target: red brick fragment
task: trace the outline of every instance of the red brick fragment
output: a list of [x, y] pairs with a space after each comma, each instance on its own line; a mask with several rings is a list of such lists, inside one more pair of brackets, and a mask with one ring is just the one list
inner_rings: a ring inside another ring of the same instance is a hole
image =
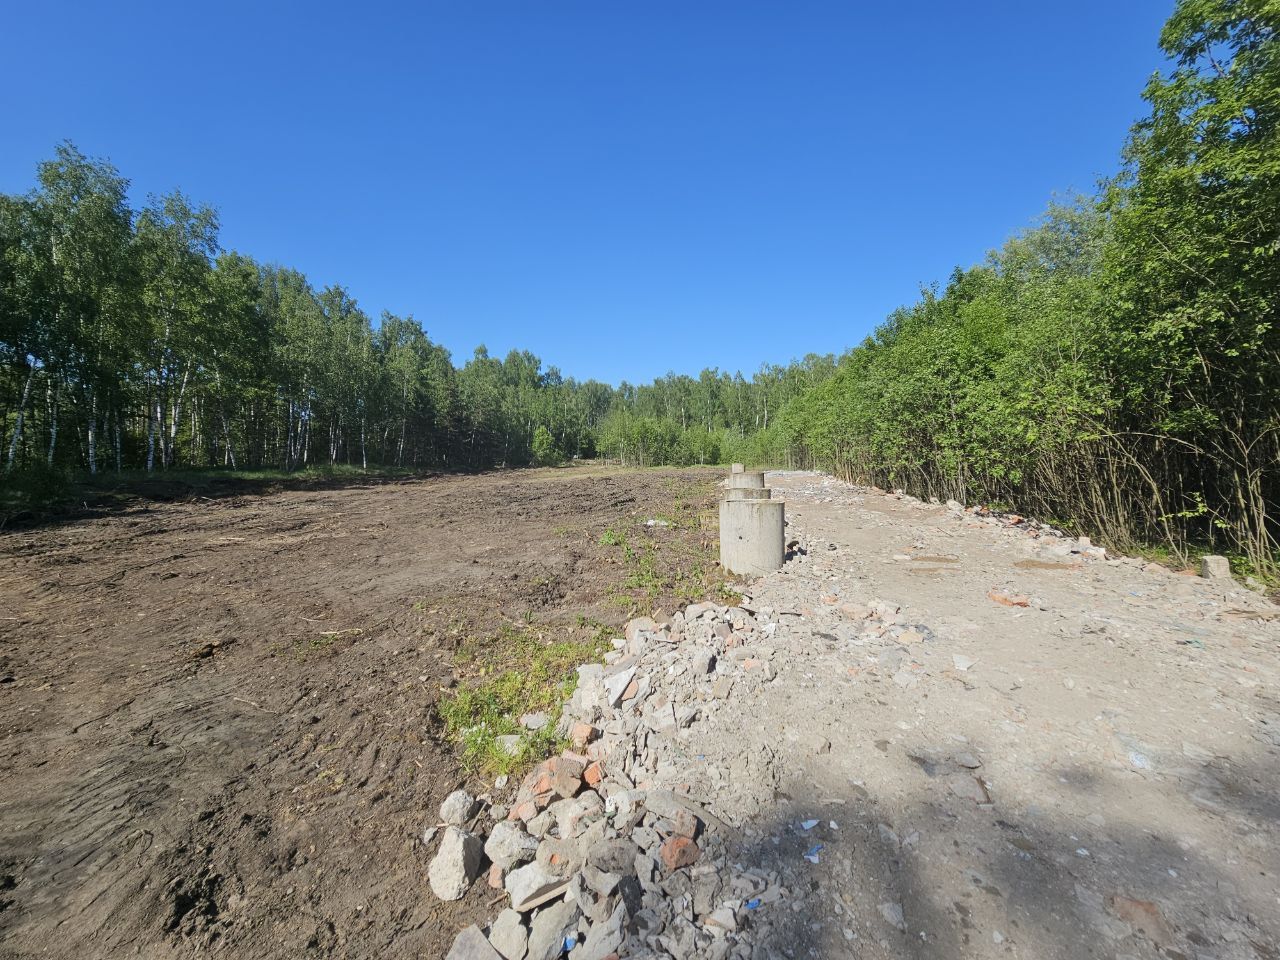
[[700, 855], [700, 850], [696, 842], [687, 837], [677, 835], [669, 838], [661, 847], [660, 854], [664, 864], [668, 871], [674, 871], [690, 865], [697, 861]]

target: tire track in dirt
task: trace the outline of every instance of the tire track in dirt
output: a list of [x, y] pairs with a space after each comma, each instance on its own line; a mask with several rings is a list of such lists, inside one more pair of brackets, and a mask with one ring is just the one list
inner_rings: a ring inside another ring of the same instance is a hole
[[436, 723], [434, 701], [455, 681], [452, 650], [459, 636], [530, 617], [569, 632], [579, 614], [620, 623], [626, 612], [607, 600], [624, 570], [604, 562], [597, 542], [605, 528], [671, 510], [672, 490], [699, 488], [706, 507], [714, 497], [706, 473], [538, 471], [177, 503], [129, 504], [118, 513], [0, 534], [0, 678], [0, 864], [0, 956], [432, 956], [442, 954], [456, 928], [481, 916], [488, 891], [478, 888], [462, 901], [442, 905], [427, 893], [421, 835], [446, 792], [466, 781]]

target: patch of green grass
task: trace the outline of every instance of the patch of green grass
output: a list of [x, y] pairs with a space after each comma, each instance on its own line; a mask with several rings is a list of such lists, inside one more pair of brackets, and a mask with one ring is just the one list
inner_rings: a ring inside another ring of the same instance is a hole
[[[465, 641], [458, 653], [459, 665], [471, 667], [476, 676], [442, 699], [437, 709], [446, 731], [458, 744], [463, 764], [470, 770], [487, 774], [508, 773], [559, 752], [565, 745], [555, 732], [563, 704], [576, 686], [576, 666], [599, 659], [608, 646], [609, 629], [602, 624], [584, 639], [547, 640], [528, 628], [504, 627], [497, 636]], [[540, 711], [548, 714], [549, 722], [541, 731], [527, 732], [519, 724], [521, 714]], [[510, 735], [521, 737], [517, 751], [509, 754], [499, 743], [497, 738]], [[585, 626], [598, 626], [582, 617]]]

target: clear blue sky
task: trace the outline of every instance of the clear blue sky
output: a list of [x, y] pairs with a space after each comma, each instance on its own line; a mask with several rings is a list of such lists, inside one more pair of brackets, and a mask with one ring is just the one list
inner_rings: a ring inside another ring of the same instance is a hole
[[116, 164], [133, 182], [136, 198], [178, 187], [221, 211], [223, 246], [300, 269], [318, 286], [340, 281], [375, 318], [383, 309], [414, 314], [462, 362], [481, 341], [495, 354], [526, 347], [570, 376], [637, 382], [711, 365], [750, 372], [762, 363], [853, 346], [892, 309], [1032, 221], [1055, 191], [1086, 190], [1114, 170], [1128, 126], [1144, 112], [1139, 90], [1162, 61], [1155, 41], [1173, 0], [882, 4], [769, 0], [532, 0], [389, 3], [46, 3], [6, 4], [0, 81], [0, 191], [25, 192], [37, 165], [64, 138]]

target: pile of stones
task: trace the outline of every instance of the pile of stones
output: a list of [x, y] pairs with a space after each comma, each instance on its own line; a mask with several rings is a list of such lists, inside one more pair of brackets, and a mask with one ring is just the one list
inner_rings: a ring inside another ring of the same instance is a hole
[[[533, 768], [506, 805], [493, 805], [484, 817], [481, 803], [461, 790], [447, 798], [441, 810], [444, 832], [428, 873], [433, 891], [443, 899], [458, 899], [487, 870], [488, 885], [503, 890], [507, 905], [484, 930], [473, 925], [460, 933], [449, 955], [454, 960], [546, 960], [566, 954], [575, 960], [604, 960], [611, 957], [752, 957], [748, 931], [765, 906], [782, 896], [776, 875], [730, 861], [731, 827], [715, 813], [715, 784], [699, 783], [680, 763], [680, 746], [701, 722], [728, 706], [729, 698], [747, 698], [774, 678], [771, 613], [708, 603], [694, 604], [671, 616], [632, 619], [602, 664], [582, 665], [575, 692], [563, 710], [559, 731], [573, 746]], [[493, 823], [486, 838], [479, 823]]]

